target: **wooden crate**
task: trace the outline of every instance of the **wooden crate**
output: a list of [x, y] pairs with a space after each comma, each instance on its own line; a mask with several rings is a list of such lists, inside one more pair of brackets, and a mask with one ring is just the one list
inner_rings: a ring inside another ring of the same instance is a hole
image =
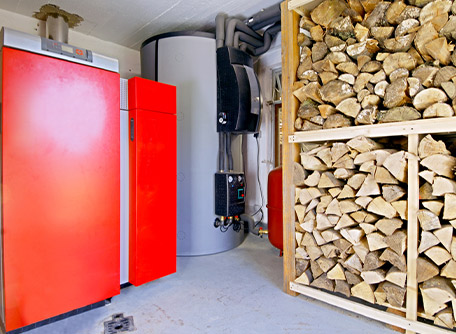
[[[307, 9], [311, 9], [319, 4], [321, 0], [310, 1], [306, 0], [291, 0], [282, 3], [282, 48], [283, 126], [284, 138], [289, 138], [283, 142], [283, 211], [284, 233], [284, 290], [291, 295], [302, 294], [345, 309], [407, 330], [407, 333], [448, 333], [448, 330], [419, 321], [418, 317], [434, 319], [419, 312], [418, 307], [418, 286], [416, 278], [416, 263], [418, 256], [418, 250], [419, 224], [417, 218], [417, 213], [419, 206], [419, 179], [418, 175], [419, 167], [417, 155], [419, 140], [426, 134], [444, 134], [456, 132], [456, 117], [441, 119], [432, 119], [395, 123], [378, 124], [335, 129], [300, 132], [295, 132], [294, 123], [299, 105], [299, 101], [292, 95], [292, 88], [296, 78], [296, 73], [299, 62], [299, 48], [297, 44], [297, 36], [299, 28], [300, 11]], [[388, 136], [406, 136], [408, 140], [408, 152], [412, 154], [408, 162], [408, 190], [407, 259], [407, 281], [406, 308], [399, 309], [406, 312], [405, 318], [375, 307], [307, 286], [295, 282], [295, 216], [294, 207], [295, 189], [292, 178], [293, 172], [293, 163], [299, 160], [299, 143], [350, 139], [360, 135], [372, 138], [376, 138]]]

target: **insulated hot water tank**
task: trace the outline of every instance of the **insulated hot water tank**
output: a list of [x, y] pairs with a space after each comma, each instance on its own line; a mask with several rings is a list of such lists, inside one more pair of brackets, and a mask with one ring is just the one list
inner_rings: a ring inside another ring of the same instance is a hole
[[[218, 137], [215, 124], [217, 109], [216, 41], [213, 33], [187, 32], [168, 33], [152, 37], [144, 42], [141, 48], [141, 65], [142, 77], [177, 86], [177, 255], [186, 256], [211, 254], [228, 250], [239, 245], [244, 240], [244, 231], [236, 232], [231, 229], [224, 233], [214, 227], [214, 173], [217, 169]], [[235, 170], [242, 170], [242, 161], [240, 157], [240, 135], [232, 144]]]

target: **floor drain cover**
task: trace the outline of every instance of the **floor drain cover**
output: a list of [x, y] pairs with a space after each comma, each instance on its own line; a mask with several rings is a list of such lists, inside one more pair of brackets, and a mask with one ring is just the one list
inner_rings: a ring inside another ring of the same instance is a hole
[[133, 321], [133, 317], [131, 316], [124, 317], [122, 312], [118, 314], [114, 314], [112, 317], [112, 320], [111, 320], [104, 322], [104, 334], [113, 334], [125, 332], [134, 331], [135, 329]]

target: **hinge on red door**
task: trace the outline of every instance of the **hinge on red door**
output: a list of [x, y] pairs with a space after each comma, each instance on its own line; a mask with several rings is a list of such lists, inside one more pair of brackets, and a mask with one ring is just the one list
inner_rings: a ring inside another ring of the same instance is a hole
[[132, 117], [130, 120], [130, 140], [133, 141], [134, 141], [134, 120]]

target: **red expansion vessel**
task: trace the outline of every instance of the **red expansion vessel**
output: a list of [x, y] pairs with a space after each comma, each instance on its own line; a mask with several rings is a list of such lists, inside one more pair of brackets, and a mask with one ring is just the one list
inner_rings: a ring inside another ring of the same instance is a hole
[[277, 167], [270, 172], [268, 176], [268, 202], [267, 206], [268, 210], [268, 238], [272, 245], [282, 251], [283, 249], [283, 213], [282, 190], [282, 167]]

